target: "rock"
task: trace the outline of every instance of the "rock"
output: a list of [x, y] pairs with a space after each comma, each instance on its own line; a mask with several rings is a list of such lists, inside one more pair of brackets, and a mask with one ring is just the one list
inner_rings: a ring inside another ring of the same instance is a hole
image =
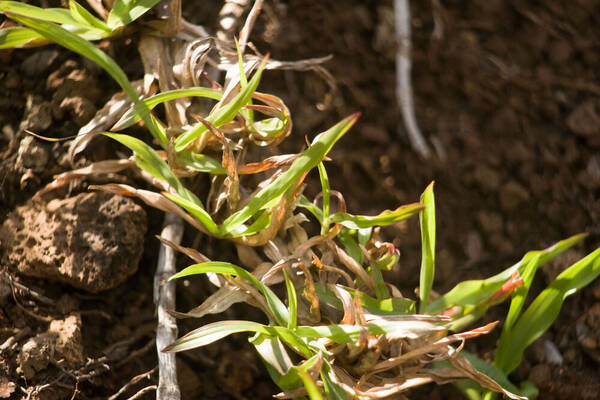
[[501, 232], [503, 229], [503, 220], [501, 215], [497, 213], [488, 211], [482, 211], [477, 212], [476, 217], [481, 227], [487, 234], [491, 234]]
[[516, 209], [520, 205], [525, 202], [529, 200], [530, 196], [528, 191], [520, 184], [513, 180], [509, 182], [502, 187], [500, 191], [500, 202], [503, 209], [510, 211]]
[[21, 373], [26, 379], [31, 379], [38, 372], [46, 368], [54, 355], [54, 334], [47, 332], [29, 339], [22, 347], [18, 357], [19, 366], [17, 372]]
[[7, 298], [10, 296], [11, 292], [11, 288], [9, 284], [3, 280], [0, 279], [0, 306], [4, 304]]
[[42, 50], [36, 51], [26, 59], [21, 65], [21, 69], [24, 74], [30, 77], [35, 77], [43, 73], [47, 72], [54, 62], [58, 57], [59, 51], [55, 49], [51, 49], [49, 50]]
[[28, 95], [23, 119], [20, 124], [20, 129], [22, 130], [27, 129], [38, 133], [49, 128], [52, 123], [51, 107], [50, 103], [46, 102], [39, 96]]
[[0, 377], [0, 398], [10, 398], [12, 394], [16, 389], [17, 385], [13, 382], [9, 381], [8, 378], [4, 377]]
[[56, 360], [62, 358], [67, 366], [73, 368], [80, 364], [84, 361], [81, 328], [81, 317], [78, 315], [72, 315], [63, 320], [55, 320], [51, 322], [48, 332], [52, 333], [56, 335], [55, 344]]
[[24, 169], [30, 169], [38, 173], [44, 170], [49, 160], [49, 152], [46, 146], [37, 139], [32, 136], [27, 135], [21, 140], [18, 152], [17, 161], [18, 166]]
[[24, 275], [60, 281], [81, 289], [94, 293], [113, 288], [121, 283], [136, 271], [143, 249], [143, 239], [147, 228], [145, 211], [129, 198], [103, 193], [85, 193], [62, 200], [57, 199], [46, 203], [31, 201], [13, 211], [6, 219], [0, 229], [0, 258], [4, 264]]
[[547, 364], [538, 364], [531, 368], [528, 379], [537, 387], [542, 389], [548, 387], [551, 383], [552, 374], [551, 367]]
[[500, 184], [500, 178], [497, 172], [487, 166], [483, 165], [483, 166], [476, 168], [474, 172], [474, 178], [477, 183], [484, 191], [491, 192], [496, 192]]
[[600, 101], [596, 100], [588, 100], [574, 109], [568, 117], [566, 122], [569, 129], [577, 135], [587, 137], [596, 136], [600, 134]]

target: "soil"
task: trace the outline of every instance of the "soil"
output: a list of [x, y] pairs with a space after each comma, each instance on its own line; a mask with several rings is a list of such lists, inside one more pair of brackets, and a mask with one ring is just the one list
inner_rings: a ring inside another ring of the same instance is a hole
[[[443, 293], [459, 281], [488, 276], [516, 262], [527, 250], [543, 248], [578, 232], [590, 233], [584, 244], [568, 252], [543, 270], [536, 290], [540, 290], [568, 265], [599, 246], [600, 228], [600, 4], [591, 0], [531, 2], [411, 2], [413, 42], [412, 71], [416, 118], [435, 155], [431, 160], [422, 160], [410, 147], [395, 100], [395, 46], [392, 1], [326, 0], [267, 1], [251, 38], [259, 49], [277, 59], [287, 60], [334, 55], [326, 66], [338, 82], [329, 107], [318, 107], [328, 95], [328, 85], [311, 72], [268, 72], [260, 85], [261, 91], [281, 96], [295, 116], [293, 136], [280, 147], [283, 152], [297, 152], [310, 137], [351, 113], [361, 111], [359, 123], [334, 148], [328, 168], [332, 186], [343, 193], [352, 213], [373, 213], [417, 200], [429, 182], [435, 180], [437, 223], [436, 289]], [[0, 398], [23, 399], [108, 398], [135, 376], [148, 373], [119, 398], [128, 398], [141, 388], [157, 382], [154, 336], [155, 322], [152, 285], [162, 214], [120, 197], [88, 198], [85, 181], [34, 202], [31, 197], [57, 174], [70, 168], [64, 143], [34, 140], [23, 132], [26, 128], [44, 136], [65, 137], [74, 134], [118, 89], [108, 76], [93, 64], [53, 45], [41, 49], [0, 51], [0, 223], [1, 272], [41, 297], [0, 280]], [[526, 352], [524, 362], [511, 377], [516, 383], [528, 379], [539, 387], [541, 399], [600, 399], [600, 281], [567, 299], [556, 324]], [[268, 398], [277, 391], [242, 334], [178, 357], [183, 399]], [[399, 267], [388, 277], [409, 295], [418, 284], [420, 253], [418, 224], [414, 220], [383, 232], [403, 252]], [[123, 66], [130, 79], [141, 78], [134, 37], [100, 45]], [[186, 18], [215, 31], [219, 3], [184, 4]], [[178, 291], [178, 308], [187, 311], [209, 294], [209, 285], [190, 279]], [[408, 395], [415, 399], [461, 399], [452, 385], [425, 387]], [[183, 244], [196, 244], [211, 258], [225, 250], [187, 229]], [[79, 162], [106, 159], [117, 147], [99, 139]], [[487, 358], [492, 356], [497, 333], [471, 343], [469, 349]], [[259, 311], [240, 305], [227, 316], [261, 319]], [[65, 258], [72, 264], [68, 271], [43, 272]], [[500, 305], [485, 320], [501, 319], [507, 309]], [[196, 327], [199, 321], [183, 320], [181, 333]], [[80, 220], [80, 227], [66, 228], [66, 221]], [[82, 262], [94, 268], [81, 270]], [[109, 281], [95, 282], [95, 275]]]

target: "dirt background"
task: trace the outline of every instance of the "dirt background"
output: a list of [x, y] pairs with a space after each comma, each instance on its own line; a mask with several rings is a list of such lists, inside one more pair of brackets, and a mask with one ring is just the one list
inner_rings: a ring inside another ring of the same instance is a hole
[[[268, 72], [259, 89], [281, 96], [293, 113], [295, 126], [293, 136], [281, 146], [283, 152], [296, 152], [304, 144], [304, 135], [311, 136], [356, 110], [363, 115], [351, 132], [334, 148], [328, 168], [333, 188], [344, 193], [350, 212], [372, 213], [416, 200], [430, 181], [435, 179], [438, 239], [436, 289], [443, 293], [460, 280], [485, 277], [513, 264], [528, 250], [544, 247], [578, 232], [590, 233], [585, 243], [545, 268], [538, 279], [538, 291], [570, 263], [599, 246], [600, 232], [600, 2], [589, 0], [530, 2], [413, 2], [413, 84], [417, 120], [437, 155], [431, 160], [422, 160], [410, 148], [395, 101], [394, 40], [392, 1], [268, 0], [251, 38], [260, 50], [285, 61], [334, 54], [326, 66], [337, 80], [338, 89], [328, 110], [316, 109], [329, 89], [317, 74], [296, 72]], [[56, 174], [69, 168], [63, 144], [24, 139], [23, 127], [47, 136], [62, 137], [74, 134], [118, 88], [94, 65], [52, 45], [41, 50], [0, 51], [0, 223], [0, 255], [3, 272], [51, 300], [45, 303], [20, 290], [0, 296], [0, 343], [9, 344], [0, 348], [0, 398], [108, 398], [133, 377], [152, 370], [156, 363], [153, 340], [154, 318], [152, 279], [162, 215], [128, 201], [86, 196], [85, 182], [55, 196], [59, 202], [68, 195], [79, 196], [48, 208], [33, 204], [29, 198]], [[529, 378], [540, 387], [542, 399], [595, 399], [600, 397], [600, 284], [593, 284], [567, 301], [555, 326], [527, 351], [524, 363], [512, 376], [515, 383]], [[243, 336], [179, 356], [180, 378], [185, 399], [267, 398], [276, 391]], [[413, 221], [385, 232], [403, 253], [400, 264], [391, 279], [409, 295], [417, 284], [420, 252], [417, 224]], [[100, 45], [117, 59], [132, 80], [141, 77], [134, 37]], [[219, 3], [184, 4], [184, 17], [215, 31]], [[196, 305], [210, 291], [206, 284], [191, 281], [179, 288], [178, 303], [183, 311]], [[63, 276], [78, 276], [75, 287], [42, 279], [61, 257], [53, 248], [70, 250], [72, 270], [52, 272], [53, 279], [64, 282]], [[111, 232], [132, 232], [129, 223], [136, 224], [139, 236], [146, 232], [143, 250], [130, 243], [120, 253]], [[414, 399], [460, 399], [453, 386], [428, 387], [409, 394]], [[64, 222], [89, 213], [96, 215], [83, 227], [90, 232], [83, 244], [76, 241]], [[210, 258], [221, 256], [214, 244], [187, 231], [184, 243], [198, 245]], [[496, 335], [472, 343], [470, 349], [491, 358]], [[90, 160], [107, 158], [116, 147], [102, 141], [85, 157]], [[120, 397], [125, 398], [157, 380], [153, 371]], [[93, 269], [80, 272], [78, 254], [93, 266], [110, 265], [112, 275]], [[237, 306], [228, 317], [260, 318], [257, 311]], [[59, 241], [42, 232], [49, 225], [59, 227]], [[198, 321], [185, 321], [179, 326], [183, 332], [198, 326]], [[507, 309], [500, 306], [487, 319], [501, 318]], [[24, 252], [29, 263], [11, 267]], [[138, 272], [130, 259], [140, 255]], [[98, 287], [93, 274], [105, 277]], [[563, 361], [557, 364], [555, 349]], [[54, 362], [63, 357], [67, 365]]]

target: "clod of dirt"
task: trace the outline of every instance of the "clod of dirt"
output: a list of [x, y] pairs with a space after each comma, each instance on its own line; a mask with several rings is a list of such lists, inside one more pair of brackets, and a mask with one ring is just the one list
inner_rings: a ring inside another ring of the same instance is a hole
[[51, 105], [39, 96], [33, 95], [28, 95], [23, 118], [20, 124], [20, 129], [27, 129], [37, 133], [44, 131], [52, 125]]
[[54, 355], [54, 343], [55, 335], [54, 333], [46, 332], [29, 339], [22, 347], [18, 357], [19, 366], [16, 371], [21, 374], [27, 379], [31, 379], [38, 372], [46, 368]]
[[0, 377], [0, 398], [10, 398], [12, 394], [16, 389], [16, 385], [15, 383], [10, 381], [5, 377]]
[[55, 91], [52, 97], [52, 114], [58, 120], [64, 119], [66, 114], [70, 115], [76, 124], [83, 125], [87, 123], [95, 114], [96, 110], [95, 103], [100, 95], [100, 91], [96, 79], [86, 69], [78, 69], [78, 64], [71, 60], [69, 60], [48, 77], [46, 84], [47, 89]]
[[536, 387], [541, 388], [547, 388], [551, 384], [552, 380], [552, 374], [551, 367], [547, 364], [538, 364], [533, 367], [530, 371], [528, 378]]
[[[567, 118], [567, 125], [571, 131], [580, 136], [587, 137], [591, 139], [595, 136], [600, 135], [600, 101], [596, 100], [588, 100], [576, 108]], [[595, 143], [600, 143], [597, 139]]]
[[52, 65], [59, 55], [59, 51], [55, 49], [50, 49], [48, 50], [43, 50], [37, 51], [31, 55], [25, 60], [21, 66], [21, 71], [26, 75], [30, 77], [35, 77], [49, 70]]
[[17, 161], [18, 166], [24, 169], [30, 169], [38, 173], [44, 170], [49, 160], [49, 152], [46, 146], [32, 136], [26, 136], [21, 140], [18, 152]]
[[115, 287], [136, 271], [143, 249], [143, 241], [147, 226], [145, 211], [131, 200], [124, 197], [94, 192], [82, 194], [62, 200], [56, 199], [47, 203], [31, 201], [13, 211], [0, 228], [0, 257], [4, 264], [24, 275], [60, 281], [81, 289], [95, 293]]
[[0, 280], [0, 305], [3, 305], [8, 297], [11, 293], [11, 289], [8, 283], [7, 284], [4, 280]]
[[72, 315], [63, 320], [55, 320], [51, 322], [48, 332], [55, 334], [55, 345], [56, 359], [63, 359], [66, 365], [70, 367], [75, 367], [84, 361], [83, 352], [83, 348], [81, 330], [81, 317], [78, 315]]
[[523, 186], [518, 183], [514, 181], [510, 181], [501, 188], [500, 197], [500, 203], [503, 209], [510, 211], [516, 209], [520, 205], [524, 203], [529, 200], [530, 196], [528, 191]]

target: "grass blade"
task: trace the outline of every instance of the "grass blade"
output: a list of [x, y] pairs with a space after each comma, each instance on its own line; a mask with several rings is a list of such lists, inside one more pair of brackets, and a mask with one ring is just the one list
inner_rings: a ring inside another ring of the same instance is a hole
[[[243, 106], [247, 105], [250, 101], [254, 92], [258, 86], [267, 59], [264, 59], [256, 72], [246, 87], [245, 87], [229, 102], [223, 107], [217, 110], [205, 119], [216, 127], [219, 127], [233, 119]], [[194, 140], [209, 129], [203, 123], [199, 123], [178, 137], [175, 141], [174, 149], [178, 152], [183, 151]]]
[[319, 176], [322, 188], [322, 199], [323, 205], [322, 209], [323, 221], [321, 229], [321, 235], [325, 235], [329, 228], [330, 206], [330, 196], [331, 198], [329, 179], [326, 170], [322, 161], [318, 165]]
[[109, 133], [101, 133], [119, 142], [136, 153], [136, 162], [139, 167], [153, 176], [169, 183], [181, 197], [193, 203], [202, 207], [202, 203], [193, 193], [186, 189], [164, 160], [152, 148], [142, 141], [129, 135]]
[[196, 219], [202, 223], [211, 234], [217, 237], [221, 235], [218, 227], [210, 215], [201, 205], [194, 202], [173, 194], [165, 192], [161, 193], [170, 200], [177, 204], [193, 215]]
[[363, 229], [378, 226], [390, 225], [406, 219], [416, 214], [425, 208], [423, 204], [419, 203], [414, 203], [412, 204], [404, 205], [392, 211], [390, 210], [386, 210], [375, 216], [369, 216], [355, 215], [339, 212], [332, 215], [329, 220], [333, 223], [338, 223], [350, 229]]
[[289, 312], [290, 316], [288, 326], [289, 329], [295, 329], [297, 325], [298, 306], [297, 301], [297, 294], [295, 288], [286, 271], [283, 270], [286, 286], [288, 298], [289, 308]]
[[115, 0], [112, 9], [107, 18], [107, 24], [112, 30], [129, 24], [144, 14], [161, 0]]
[[341, 138], [356, 121], [359, 115], [355, 114], [346, 118], [327, 131], [322, 133], [315, 138], [310, 148], [300, 155], [292, 164], [289, 169], [282, 174], [273, 182], [262, 190], [254, 197], [249, 202], [245, 207], [233, 214], [225, 220], [222, 226], [222, 230], [225, 234], [232, 232], [263, 208], [267, 208], [269, 204], [276, 203], [292, 184], [313, 168], [318, 165], [329, 151], [335, 142]]
[[261, 291], [265, 298], [268, 306], [279, 324], [283, 326], [288, 326], [290, 318], [288, 310], [278, 297], [274, 294], [272, 290], [265, 285], [244, 269], [236, 265], [224, 262], [208, 262], [206, 263], [196, 264], [188, 267], [168, 279], [170, 280], [187, 276], [212, 272], [222, 274], [227, 274], [235, 276], [239, 276], [250, 282]]
[[20, 27], [8, 27], [0, 30], [0, 50], [4, 49], [20, 47], [25, 47], [39, 45], [50, 42], [36, 32], [28, 28]]
[[47, 22], [51, 22], [59, 24], [74, 25], [80, 25], [80, 23], [72, 17], [66, 9], [56, 8], [42, 8], [30, 5], [22, 2], [10, 1], [0, 1], [0, 13], [11, 14], [16, 14], [28, 17], [29, 18]]
[[429, 295], [432, 289], [435, 271], [435, 242], [436, 238], [435, 203], [433, 188], [433, 181], [425, 190], [420, 199], [426, 208], [420, 213], [420, 218], [422, 249], [422, 258], [420, 274], [420, 278], [419, 295], [420, 299], [419, 308], [420, 312], [424, 313], [429, 301]]
[[72, 17], [83, 25], [85, 25], [108, 32], [112, 31], [106, 24], [105, 22], [99, 19], [94, 16], [83, 7], [74, 0], [69, 0], [69, 6]]
[[559, 313], [565, 298], [586, 286], [600, 275], [600, 248], [593, 252], [564, 271], [536, 298], [515, 324], [512, 330], [504, 333], [501, 337], [496, 354], [495, 365], [508, 375], [521, 363], [524, 350], [547, 330], [553, 323]]
[[222, 99], [222, 92], [219, 90], [201, 87], [193, 87], [191, 88], [179, 89], [163, 92], [142, 100], [143, 105], [141, 104], [135, 105], [121, 117], [121, 118], [110, 130], [120, 130], [128, 128], [140, 120], [143, 115], [148, 113], [158, 105], [164, 102], [177, 99], [184, 97], [203, 97], [218, 100]]
[[235, 321], [221, 321], [205, 325], [183, 336], [160, 351], [165, 352], [177, 352], [192, 349], [210, 344], [234, 333], [249, 332], [261, 332], [264, 325], [255, 322], [234, 320]]
[[530, 288], [533, 282], [534, 277], [539, 265], [540, 255], [539, 253], [538, 255], [532, 258], [527, 264], [524, 270], [522, 278], [523, 285], [519, 288], [515, 289], [508, 313], [503, 327], [503, 331], [510, 331], [517, 320], [525, 303]]
[[524, 257], [517, 263], [498, 274], [484, 280], [473, 280], [461, 282], [448, 292], [431, 303], [427, 306], [426, 311], [429, 314], [435, 314], [454, 306], [475, 306], [485, 301], [501, 288], [504, 283], [511, 278], [512, 274], [517, 271], [522, 275], [527, 262], [537, 255], [538, 253], [542, 253], [540, 259], [540, 266], [577, 243], [587, 236], [586, 234], [579, 234], [558, 242], [551, 246], [543, 250], [533, 251], [526, 253]]

